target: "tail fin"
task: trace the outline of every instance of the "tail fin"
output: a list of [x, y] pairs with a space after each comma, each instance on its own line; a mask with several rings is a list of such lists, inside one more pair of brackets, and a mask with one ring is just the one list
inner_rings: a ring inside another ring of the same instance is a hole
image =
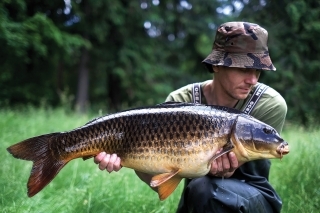
[[43, 135], [25, 140], [21, 142], [11, 146], [7, 148], [8, 152], [16, 158], [33, 161], [33, 165], [27, 186], [28, 188], [28, 196], [31, 197], [38, 193], [40, 191], [48, 184], [52, 181], [52, 180], [59, 172], [69, 161], [65, 161], [57, 159], [53, 156], [49, 148], [49, 142], [51, 138], [62, 133], [53, 133], [51, 134]]

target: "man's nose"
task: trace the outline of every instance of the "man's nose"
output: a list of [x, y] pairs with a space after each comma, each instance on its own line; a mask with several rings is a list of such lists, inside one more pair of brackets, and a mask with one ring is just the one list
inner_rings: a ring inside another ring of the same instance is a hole
[[245, 83], [253, 85], [255, 85], [258, 81], [259, 76], [256, 71], [252, 72], [248, 72], [245, 80]]

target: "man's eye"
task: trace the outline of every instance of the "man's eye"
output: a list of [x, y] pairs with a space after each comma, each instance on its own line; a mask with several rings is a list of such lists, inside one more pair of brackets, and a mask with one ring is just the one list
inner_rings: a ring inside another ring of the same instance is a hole
[[261, 73], [261, 70], [256, 70], [256, 76], [259, 77]]

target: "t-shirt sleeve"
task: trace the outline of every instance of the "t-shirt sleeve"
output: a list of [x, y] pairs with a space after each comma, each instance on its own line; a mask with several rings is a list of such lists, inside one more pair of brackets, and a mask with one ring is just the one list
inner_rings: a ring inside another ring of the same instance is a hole
[[277, 92], [271, 88], [267, 90], [272, 90], [271, 93], [264, 94], [259, 101], [255, 109], [252, 113], [251, 115], [261, 121], [271, 126], [277, 130], [279, 134], [281, 133], [285, 120], [287, 112], [287, 105], [283, 97]]
[[174, 95], [171, 94], [173, 93], [170, 93], [165, 100], [166, 102], [171, 101], [177, 101]]
[[184, 102], [190, 102], [192, 101], [191, 86], [192, 85], [188, 85], [181, 88], [170, 93], [167, 97], [165, 101], [167, 102], [167, 101]]

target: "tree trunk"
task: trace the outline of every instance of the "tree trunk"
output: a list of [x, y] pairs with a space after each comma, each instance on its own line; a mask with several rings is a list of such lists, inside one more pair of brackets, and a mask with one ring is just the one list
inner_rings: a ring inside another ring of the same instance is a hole
[[87, 67], [87, 65], [89, 58], [89, 54], [87, 49], [83, 49], [79, 66], [78, 81], [77, 93], [76, 100], [76, 111], [83, 114], [84, 112], [85, 114], [88, 108], [89, 98], [88, 99], [89, 79], [89, 71]]

